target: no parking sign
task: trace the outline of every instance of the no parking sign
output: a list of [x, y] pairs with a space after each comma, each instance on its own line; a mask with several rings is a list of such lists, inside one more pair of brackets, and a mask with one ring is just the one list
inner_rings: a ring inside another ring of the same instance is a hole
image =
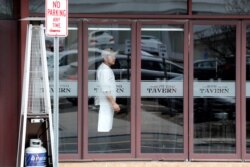
[[68, 0], [46, 0], [45, 19], [46, 23], [46, 35], [52, 37], [66, 37], [68, 34]]

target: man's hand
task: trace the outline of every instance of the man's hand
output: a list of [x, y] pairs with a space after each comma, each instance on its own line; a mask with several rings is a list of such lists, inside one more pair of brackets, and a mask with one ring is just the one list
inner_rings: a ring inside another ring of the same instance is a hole
[[120, 106], [115, 102], [111, 104], [113, 105], [112, 106], [115, 112], [119, 112], [120, 110]]

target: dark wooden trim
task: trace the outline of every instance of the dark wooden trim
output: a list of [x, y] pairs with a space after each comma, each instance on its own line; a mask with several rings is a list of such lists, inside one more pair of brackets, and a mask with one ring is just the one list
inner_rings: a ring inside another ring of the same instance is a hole
[[186, 160], [188, 160], [189, 146], [189, 135], [190, 131], [189, 126], [189, 89], [189, 78], [190, 74], [189, 69], [189, 42], [189, 26], [188, 22], [185, 22], [184, 25], [184, 63], [184, 68], [183, 92], [184, 103], [183, 106], [183, 118], [184, 123], [183, 127], [184, 133], [184, 155]]
[[142, 27], [141, 23], [137, 22], [136, 33], [136, 42], [137, 40], [135, 47], [136, 45], [135, 52], [135, 62], [136, 62], [135, 66], [136, 72], [135, 71], [136, 77], [136, 85], [135, 83], [136, 89], [136, 110], [136, 120], [137, 118], [136, 127], [136, 158], [142, 157], [141, 156], [141, 132], [142, 130], [141, 125], [142, 121], [141, 116], [142, 115], [141, 110], [141, 43], [139, 42], [137, 42], [141, 40], [141, 27]]
[[0, 162], [0, 166], [15, 166], [17, 154], [18, 133], [19, 109], [19, 94], [17, 94], [19, 89], [18, 80], [19, 79], [18, 74], [19, 69], [18, 68], [19, 61], [18, 60], [18, 50], [15, 48], [18, 48], [18, 25], [17, 21], [5, 20], [0, 20], [0, 55], [1, 53], [0, 60], [0, 78], [1, 76], [0, 85], [0, 135], [1, 133], [0, 142], [0, 155], [1, 159]]
[[82, 109], [84, 110], [80, 111], [83, 113], [83, 119], [82, 117], [83, 123], [83, 134], [82, 139], [83, 137], [83, 143], [82, 147], [83, 151], [82, 158], [85, 159], [87, 158], [88, 150], [88, 55], [88, 27], [86, 22], [83, 22], [83, 32], [81, 37], [83, 40], [83, 45], [79, 47], [83, 47], [83, 65], [82, 69], [83, 69], [82, 75], [83, 79], [83, 94], [82, 92], [83, 98], [83, 105]]
[[[230, 20], [235, 19], [239, 20], [250, 19], [250, 15], [192, 15], [159, 15], [139, 14], [133, 14], [135, 15], [127, 14], [87, 14], [73, 13], [69, 13], [69, 18], [82, 19], [82, 18], [89, 19], [97, 19], [95, 18], [104, 19], [160, 19], [158, 20], [165, 19], [182, 19], [203, 20]], [[44, 18], [45, 16], [44, 14], [40, 14], [30, 13], [29, 17], [40, 17]]]

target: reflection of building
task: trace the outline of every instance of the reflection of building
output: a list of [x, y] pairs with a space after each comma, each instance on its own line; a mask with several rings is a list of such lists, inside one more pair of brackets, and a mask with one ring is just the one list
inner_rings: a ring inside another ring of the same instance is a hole
[[[214, 162], [217, 166], [217, 161], [230, 161], [222, 164], [244, 166], [248, 163], [229, 163], [232, 161], [250, 161], [250, 120], [249, 107], [250, 88], [249, 81], [250, 77], [249, 54], [249, 48], [250, 16], [248, 0], [219, 0], [215, 1], [199, 0], [157, 0], [153, 1], [145, 0], [132, 1], [98, 0], [69, 0], [69, 35], [65, 38], [60, 38], [60, 123], [60, 154], [61, 166], [73, 166], [72, 161], [78, 161], [79, 165], [86, 166], [104, 165], [111, 166], [130, 166], [133, 160], [143, 160], [132, 165], [159, 166], [165, 165], [182, 166], [194, 166], [198, 163], [188, 163], [184, 161], [205, 161]], [[44, 23], [44, 13], [45, 1], [37, 0], [10, 0], [0, 2], [0, 118], [0, 149], [0, 166], [15, 166], [15, 161], [17, 144], [21, 95], [27, 23], [37, 24]], [[102, 50], [109, 47], [118, 52], [116, 64], [112, 67], [117, 81], [117, 101], [121, 106], [121, 113], [115, 115], [114, 126], [110, 134], [99, 134], [96, 130], [96, 126], [98, 106], [94, 106], [94, 99], [99, 87], [95, 82], [95, 74], [96, 68], [102, 60], [101, 55]], [[53, 78], [53, 38], [47, 38], [47, 57], [51, 81]], [[198, 166], [205, 166], [210, 164], [200, 162]], [[101, 160], [101, 164], [94, 162]]]

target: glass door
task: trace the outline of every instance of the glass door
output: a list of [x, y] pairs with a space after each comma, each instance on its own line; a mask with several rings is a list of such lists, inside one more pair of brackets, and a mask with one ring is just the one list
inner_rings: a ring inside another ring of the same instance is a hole
[[190, 95], [191, 126], [192, 131], [190, 136], [191, 154], [191, 159], [200, 158], [212, 159], [233, 158], [240, 158], [239, 148], [240, 150], [240, 127], [240, 112], [239, 107], [240, 103], [239, 99], [240, 85], [240, 79], [239, 70], [240, 57], [239, 48], [240, 38], [239, 34], [240, 24], [237, 22], [192, 22], [191, 30], [191, 43], [192, 49], [190, 53], [191, 57], [190, 65], [191, 69], [190, 86], [192, 85], [192, 89], [190, 89]]
[[166, 22], [141, 22], [138, 28], [139, 30], [137, 40], [138, 47], [137, 50], [137, 67], [138, 71], [137, 76], [137, 82], [139, 86], [137, 91], [138, 97], [137, 115], [139, 119], [138, 124], [140, 134], [138, 134], [137, 148], [137, 152], [140, 157], [152, 158], [177, 159], [185, 159], [187, 155], [185, 155], [187, 150], [187, 135], [188, 131], [187, 126], [187, 62], [187, 46], [186, 23]]
[[187, 31], [188, 25], [186, 21], [164, 21], [155, 22], [151, 21], [145, 22], [140, 21], [136, 22], [124, 21], [102, 21], [94, 20], [84, 22], [83, 26], [85, 37], [83, 41], [83, 119], [83, 148], [84, 150], [83, 155], [84, 159], [101, 159], [138, 158], [143, 158], [184, 160], [188, 158], [188, 45], [188, 35]]
[[85, 132], [86, 140], [87, 141], [85, 151], [86, 157], [96, 158], [100, 157], [104, 158], [125, 157], [130, 157], [134, 151], [132, 146], [134, 141], [134, 128], [132, 119], [134, 118], [134, 111], [133, 107], [135, 98], [135, 94], [132, 93], [133, 89], [131, 86], [134, 81], [133, 57], [136, 56], [131, 54], [132, 48], [131, 49], [132, 37], [132, 31], [133, 27], [130, 22], [107, 22], [103, 23], [93, 21], [85, 24], [85, 34], [87, 34], [84, 46], [84, 64], [85, 68], [84, 73], [87, 82], [84, 81], [86, 85], [84, 89], [87, 93], [86, 105], [84, 114], [85, 118], [85, 127], [88, 127]]

